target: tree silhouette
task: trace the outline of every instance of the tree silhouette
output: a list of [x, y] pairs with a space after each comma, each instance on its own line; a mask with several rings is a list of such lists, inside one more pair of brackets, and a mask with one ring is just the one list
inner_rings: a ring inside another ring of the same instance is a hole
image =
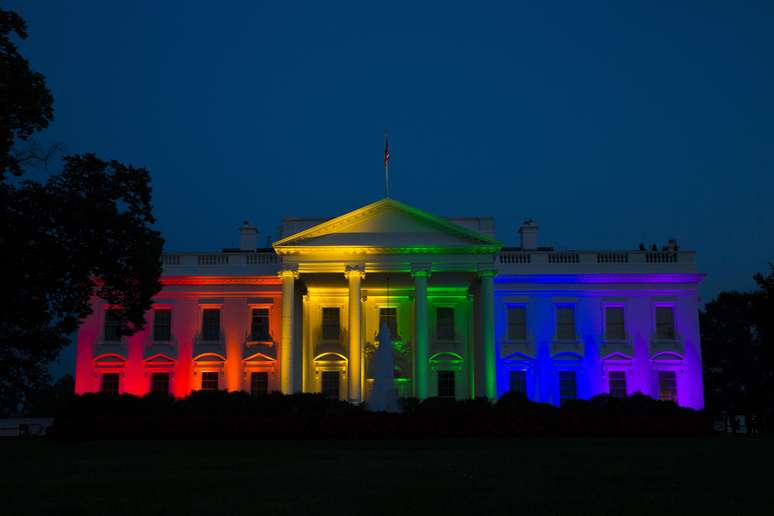
[[42, 75], [32, 72], [8, 37], [12, 34], [26, 38], [26, 23], [14, 12], [0, 11], [0, 183], [0, 255], [4, 260], [2, 290], [0, 298], [0, 415], [15, 412], [22, 400], [49, 380], [47, 366], [66, 344], [81, 320], [91, 313], [91, 304], [96, 295], [117, 308], [121, 320], [120, 333], [127, 335], [143, 328], [152, 297], [160, 290], [160, 257], [163, 241], [159, 232], [153, 229], [150, 176], [146, 169], [100, 159], [92, 154], [65, 156], [63, 170], [42, 183], [21, 178], [25, 158], [16, 152], [15, 144], [47, 126], [52, 117], [52, 100]]
[[768, 275], [758, 274], [754, 275], [758, 288], [750, 292], [722, 292], [706, 306], [700, 315], [701, 319], [702, 344], [706, 403], [709, 410], [718, 415], [722, 410], [731, 415], [754, 415], [759, 422], [769, 427], [774, 425], [774, 344], [772, 328], [774, 320], [774, 265]]
[[47, 127], [53, 119], [53, 98], [42, 74], [32, 71], [27, 60], [19, 54], [17, 46], [11, 40], [12, 34], [21, 39], [27, 39], [27, 24], [17, 13], [0, 9], [0, 181], [8, 171], [14, 175], [21, 175], [23, 162], [31, 156], [14, 152], [15, 145], [19, 140], [25, 141], [34, 133]]

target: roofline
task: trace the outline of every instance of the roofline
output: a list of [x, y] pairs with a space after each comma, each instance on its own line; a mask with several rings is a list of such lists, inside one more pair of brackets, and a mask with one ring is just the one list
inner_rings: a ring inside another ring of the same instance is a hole
[[355, 215], [364, 213], [385, 205], [392, 205], [414, 214], [427, 220], [441, 227], [445, 228], [463, 236], [481, 241], [483, 246], [498, 246], [498, 251], [501, 246], [500, 242], [481, 233], [471, 230], [460, 225], [398, 201], [389, 197], [380, 200], [343, 214], [274, 242], [272, 246], [275, 250], [279, 247], [284, 246], [288, 241], [299, 239], [318, 231], [327, 226], [333, 226], [342, 221]]

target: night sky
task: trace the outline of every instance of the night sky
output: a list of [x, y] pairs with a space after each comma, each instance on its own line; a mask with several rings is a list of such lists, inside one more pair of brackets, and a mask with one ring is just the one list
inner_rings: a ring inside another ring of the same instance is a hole
[[[682, 248], [697, 250], [700, 269], [708, 275], [701, 292], [705, 303], [721, 290], [752, 288], [751, 275], [774, 260], [774, 125], [774, 2], [536, 2], [532, 5], [398, 2], [178, 2], [4, 2], [28, 20], [30, 38], [20, 46], [34, 69], [44, 74], [55, 97], [55, 123], [37, 138], [44, 144], [61, 143], [68, 153], [89, 152], [151, 169], [155, 211], [169, 251], [215, 250], [238, 244], [237, 226], [248, 217], [260, 228], [259, 243], [275, 238], [282, 216], [335, 216], [383, 197], [383, 130], [391, 131], [391, 197], [438, 215], [493, 215], [503, 244], [516, 245], [518, 223], [531, 216], [541, 225], [541, 244], [574, 249], [627, 249], [677, 238]], [[66, 353], [61, 366], [71, 371], [71, 353]]]

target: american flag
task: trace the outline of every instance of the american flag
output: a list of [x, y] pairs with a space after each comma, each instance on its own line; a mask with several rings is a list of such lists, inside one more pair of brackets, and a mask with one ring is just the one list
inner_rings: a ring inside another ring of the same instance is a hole
[[384, 163], [385, 167], [388, 167], [390, 158], [390, 153], [389, 148], [388, 137], [389, 136], [385, 135], [385, 146], [384, 159]]

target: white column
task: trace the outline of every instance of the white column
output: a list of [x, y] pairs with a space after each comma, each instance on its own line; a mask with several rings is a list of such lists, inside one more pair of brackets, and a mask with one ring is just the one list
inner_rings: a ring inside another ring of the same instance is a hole
[[415, 384], [414, 389], [416, 397], [420, 399], [425, 399], [428, 395], [429, 365], [428, 342], [428, 322], [427, 281], [430, 274], [429, 270], [422, 268], [417, 268], [411, 272], [415, 280], [414, 323], [415, 332], [414, 345], [415, 349], [414, 366], [414, 380]]
[[348, 376], [349, 380], [349, 402], [354, 403], [362, 403], [362, 343], [361, 322], [362, 316], [361, 293], [361, 280], [366, 276], [362, 266], [346, 266], [345, 275], [349, 284], [349, 322], [348, 326], [349, 338]]
[[278, 273], [282, 281], [282, 305], [281, 328], [280, 369], [280, 384], [281, 392], [285, 394], [292, 394], [294, 391], [294, 365], [296, 358], [293, 353], [294, 303], [294, 297], [295, 281], [298, 277], [298, 272], [291, 270], [283, 270]]
[[493, 278], [496, 273], [492, 270], [484, 270], [479, 273], [481, 284], [481, 315], [483, 350], [483, 360], [484, 392], [485, 396], [490, 399], [495, 399], [497, 394], [496, 383], [496, 350], [494, 334], [494, 317]]

